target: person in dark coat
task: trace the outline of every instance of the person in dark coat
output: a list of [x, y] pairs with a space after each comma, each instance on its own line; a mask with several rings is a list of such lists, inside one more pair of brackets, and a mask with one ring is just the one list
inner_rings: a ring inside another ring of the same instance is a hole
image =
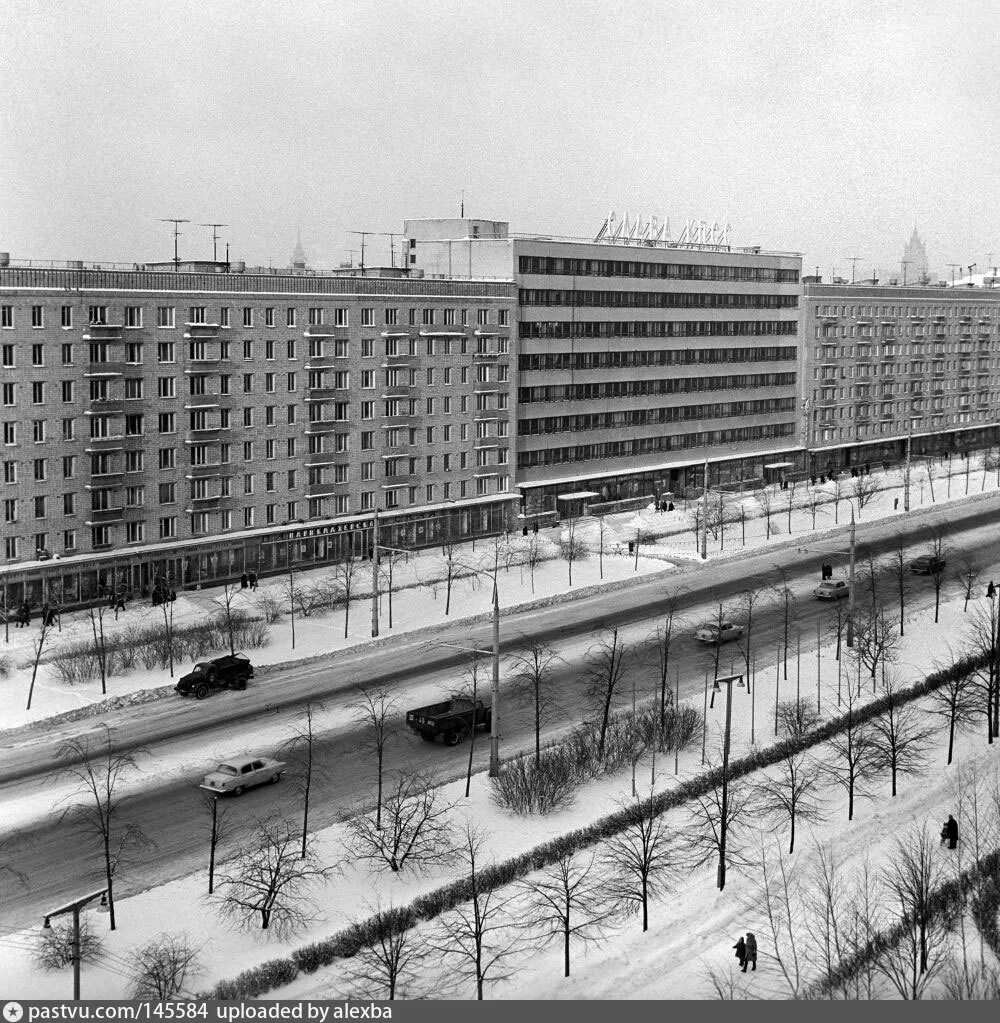
[[29, 603], [26, 601], [22, 603], [20, 610], [20, 621], [22, 626], [26, 627], [30, 625], [31, 617], [31, 611]]
[[952, 815], [949, 815], [942, 831], [942, 840], [947, 840], [949, 849], [953, 850], [957, 848], [958, 838], [958, 827], [957, 822]]
[[241, 576], [241, 589], [245, 589], [248, 588], [248, 575], [244, 572]]
[[258, 579], [256, 572], [250, 572], [248, 578], [250, 588], [254, 591], [257, 591]]
[[742, 972], [746, 972], [747, 963], [752, 963], [752, 970], [756, 972], [757, 958], [757, 945], [755, 935], [751, 932], [746, 933], [746, 958], [743, 964]]
[[735, 950], [735, 954], [741, 968], [741, 969], [745, 970], [746, 958], [746, 944], [743, 936], [740, 936], [733, 947]]

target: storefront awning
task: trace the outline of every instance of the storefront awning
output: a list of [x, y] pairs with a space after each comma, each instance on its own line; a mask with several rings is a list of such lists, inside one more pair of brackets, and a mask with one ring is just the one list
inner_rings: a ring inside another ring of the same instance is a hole
[[795, 463], [791, 462], [783, 462], [779, 463], [766, 464], [762, 467], [767, 470], [774, 470], [794, 467]]
[[571, 501], [592, 498], [601, 496], [598, 492], [584, 491], [570, 494], [557, 495], [557, 501]]

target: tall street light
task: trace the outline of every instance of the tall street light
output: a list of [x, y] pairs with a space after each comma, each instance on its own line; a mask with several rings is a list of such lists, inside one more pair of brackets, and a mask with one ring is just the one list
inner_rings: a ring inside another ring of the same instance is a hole
[[715, 692], [720, 692], [722, 685], [726, 685], [727, 696], [723, 754], [723, 771], [719, 850], [720, 856], [717, 874], [717, 886], [720, 891], [724, 889], [726, 880], [726, 856], [728, 801], [728, 768], [731, 733], [732, 685], [734, 681], [740, 688], [744, 687], [743, 674], [716, 677], [713, 688]]
[[44, 915], [43, 929], [51, 929], [50, 918], [68, 913], [72, 913], [73, 923], [72, 959], [73, 965], [73, 1000], [80, 1001], [81, 944], [80, 933], [80, 912], [82, 908], [97, 898], [101, 898], [101, 906], [107, 906], [107, 888], [94, 891], [60, 907], [51, 910]]

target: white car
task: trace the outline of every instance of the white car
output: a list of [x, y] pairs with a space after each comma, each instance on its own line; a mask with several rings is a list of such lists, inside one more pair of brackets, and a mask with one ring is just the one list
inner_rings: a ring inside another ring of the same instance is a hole
[[830, 579], [820, 583], [813, 591], [815, 597], [822, 600], [835, 600], [845, 598], [849, 596], [850, 589], [848, 581], [844, 580], [834, 580]]
[[241, 795], [246, 789], [269, 782], [277, 783], [286, 769], [287, 764], [265, 757], [247, 757], [230, 760], [219, 764], [216, 769], [205, 776], [200, 788], [217, 795], [230, 793], [236, 796]]
[[702, 624], [695, 632], [695, 639], [705, 644], [719, 644], [741, 639], [744, 633], [743, 627], [730, 622]]

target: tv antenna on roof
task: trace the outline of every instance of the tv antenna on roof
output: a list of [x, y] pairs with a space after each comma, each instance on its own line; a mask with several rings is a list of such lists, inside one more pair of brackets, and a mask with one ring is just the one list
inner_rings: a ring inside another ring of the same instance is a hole
[[946, 263], [946, 265], [952, 268], [952, 286], [955, 287], [955, 270], [961, 268], [963, 264], [950, 263]]
[[361, 236], [360, 267], [363, 272], [365, 265], [364, 255], [365, 253], [365, 241], [366, 237], [375, 235], [377, 232], [365, 231], [357, 231], [354, 230], [347, 232], [353, 234]]
[[189, 220], [181, 218], [159, 218], [160, 222], [172, 223], [174, 226], [174, 254], [175, 272], [179, 270], [178, 240], [179, 234], [179, 224], [184, 223], [190, 223]]
[[217, 242], [219, 238], [217, 230], [218, 228], [230, 226], [226, 224], [216, 223], [203, 223], [198, 226], [207, 226], [213, 228], [213, 262], [217, 262]]
[[378, 235], [390, 238], [390, 263], [391, 267], [395, 267], [394, 256], [395, 252], [394, 243], [394, 239], [402, 236], [399, 233], [379, 232]]
[[851, 262], [852, 270], [851, 283], [854, 284], [856, 280], [856, 264], [860, 261], [862, 257], [843, 257]]

